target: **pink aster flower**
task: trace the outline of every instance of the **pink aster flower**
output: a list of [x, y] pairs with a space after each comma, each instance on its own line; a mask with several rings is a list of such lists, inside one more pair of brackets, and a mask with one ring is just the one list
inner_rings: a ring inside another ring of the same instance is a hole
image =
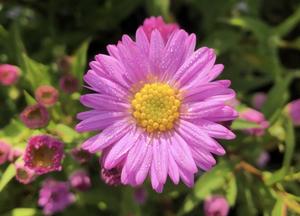
[[259, 92], [255, 94], [254, 95], [251, 102], [252, 106], [256, 109], [260, 110], [264, 104], [267, 98], [267, 95], [263, 92]]
[[50, 119], [49, 114], [46, 108], [43, 106], [39, 104], [34, 104], [36, 105], [31, 105], [25, 108], [20, 115], [20, 118], [23, 123], [29, 128], [33, 129], [40, 128], [47, 126], [48, 123]]
[[175, 30], [165, 43], [161, 32], [157, 29], [153, 30], [149, 39], [142, 26], [136, 31], [136, 42], [125, 34], [116, 46], [108, 46], [109, 55], [99, 54], [90, 64], [91, 69], [87, 73], [84, 78], [90, 89], [97, 92], [81, 96], [81, 102], [92, 110], [80, 113], [78, 117], [81, 121], [76, 127], [78, 132], [93, 131], [103, 131], [83, 143], [83, 148], [93, 153], [107, 149], [107, 154], [102, 164], [105, 170], [111, 170], [119, 166], [122, 160], [121, 173], [121, 183], [136, 186], [142, 184], [149, 174], [152, 186], [156, 191], [161, 192], [168, 176], [177, 185], [180, 179], [188, 186], [194, 185], [194, 175], [199, 169], [210, 170], [216, 162], [212, 154], [222, 155], [226, 152], [216, 139], [232, 139], [236, 137], [230, 130], [217, 122], [228, 121], [237, 118], [237, 113], [232, 107], [225, 105], [225, 102], [235, 97], [235, 92], [229, 88], [230, 84], [229, 80], [213, 81], [223, 71], [223, 65], [215, 64], [216, 56], [213, 49], [203, 47], [195, 50], [195, 44], [196, 38], [194, 34], [190, 35], [183, 30]]
[[0, 66], [0, 84], [7, 86], [15, 84], [19, 78], [20, 74], [20, 72], [19, 68], [13, 65], [7, 64], [3, 64], [1, 65]]
[[151, 39], [151, 35], [152, 31], [156, 29], [157, 30], [160, 32], [162, 39], [163, 37], [164, 42], [166, 42], [173, 32], [179, 29], [179, 27], [176, 23], [166, 24], [161, 16], [157, 17], [152, 17], [145, 19], [145, 20], [142, 27], [144, 32], [149, 40]]
[[87, 172], [83, 170], [78, 170], [74, 172], [73, 172], [70, 177], [69, 180], [70, 184], [72, 187], [81, 191], [84, 191], [90, 188], [91, 186], [91, 181], [89, 176]]
[[1, 165], [7, 162], [8, 161], [11, 149], [11, 146], [5, 142], [0, 140], [0, 165]]
[[204, 205], [204, 210], [205, 216], [227, 216], [229, 212], [229, 205], [227, 201], [224, 197], [220, 196], [212, 196], [205, 200]]
[[57, 181], [50, 179], [48, 179], [43, 182], [43, 185], [41, 189], [40, 188], [38, 204], [43, 208], [43, 211], [45, 215], [52, 215], [56, 213], [61, 212], [70, 205], [75, 202], [75, 198], [74, 194], [69, 191], [69, 186], [67, 182]]
[[54, 105], [57, 102], [58, 98], [58, 91], [52, 86], [47, 85], [43, 85], [38, 87], [35, 92], [35, 97], [39, 104], [40, 104], [47, 107], [50, 106]]
[[28, 184], [35, 180], [36, 176], [34, 171], [25, 166], [24, 167], [24, 163], [17, 163], [16, 165], [15, 163], [16, 173], [16, 177], [17, 181], [18, 181], [23, 184]]
[[287, 105], [287, 111], [292, 120], [293, 124], [296, 126], [300, 126], [300, 99], [296, 99], [298, 100], [295, 100], [291, 102]]
[[63, 158], [63, 143], [56, 139], [48, 135], [37, 135], [30, 138], [26, 147], [24, 156], [25, 166], [33, 170], [38, 174], [42, 174], [47, 173], [53, 171], [60, 171], [62, 167], [61, 166], [61, 162]]
[[60, 87], [64, 92], [68, 93], [72, 93], [76, 92], [79, 88], [79, 82], [77, 78], [69, 74], [67, 74], [60, 78], [59, 83]]
[[70, 153], [71, 153], [72, 158], [78, 162], [78, 163], [82, 164], [86, 163], [90, 161], [92, 157], [92, 155], [89, 151], [85, 150], [80, 147], [78, 147], [73, 149], [72, 149]]
[[260, 126], [257, 128], [250, 128], [245, 130], [248, 134], [258, 136], [262, 136], [265, 134], [265, 130], [269, 127], [269, 124], [262, 113], [253, 109], [249, 108], [248, 108], [239, 113], [240, 118], [254, 123], [256, 123]]

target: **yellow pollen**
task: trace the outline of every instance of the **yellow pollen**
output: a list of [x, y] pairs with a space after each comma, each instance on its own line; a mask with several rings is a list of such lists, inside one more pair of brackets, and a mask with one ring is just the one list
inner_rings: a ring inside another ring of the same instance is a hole
[[133, 99], [131, 103], [133, 111], [132, 114], [136, 120], [138, 124], [145, 129], [149, 133], [169, 130], [173, 128], [175, 122], [179, 117], [179, 110], [181, 103], [179, 98], [178, 91], [174, 89], [167, 84], [159, 83], [154, 83], [150, 84], [146, 84], [142, 87], [140, 91], [135, 94]]

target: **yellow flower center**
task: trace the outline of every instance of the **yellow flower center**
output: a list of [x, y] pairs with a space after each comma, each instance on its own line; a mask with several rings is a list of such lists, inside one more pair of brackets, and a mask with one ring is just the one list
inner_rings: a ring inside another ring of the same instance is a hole
[[173, 128], [174, 123], [179, 117], [179, 110], [181, 102], [179, 99], [179, 94], [177, 90], [172, 88], [168, 84], [158, 83], [153, 83], [149, 84], [145, 84], [140, 91], [135, 94], [133, 99], [131, 102], [133, 110], [133, 115], [139, 125], [144, 128], [148, 132], [156, 132], [160, 131], [162, 132]]

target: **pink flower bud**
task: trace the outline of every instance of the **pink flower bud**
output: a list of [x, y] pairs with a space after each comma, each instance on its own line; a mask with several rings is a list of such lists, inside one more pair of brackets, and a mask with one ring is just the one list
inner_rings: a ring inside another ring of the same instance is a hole
[[40, 104], [47, 107], [50, 106], [54, 105], [57, 102], [58, 98], [58, 92], [54, 87], [46, 85], [42, 86], [40, 86], [36, 89], [35, 93], [35, 97], [39, 104]]
[[13, 65], [7, 64], [3, 64], [1, 65], [0, 66], [0, 84], [7, 86], [15, 84], [19, 78], [20, 74], [20, 72], [19, 68]]
[[20, 115], [20, 118], [23, 123], [29, 128], [33, 129], [40, 128], [47, 126], [48, 123], [50, 119], [49, 114], [46, 108], [43, 106], [39, 104], [34, 104], [36, 105], [32, 105], [25, 108]]

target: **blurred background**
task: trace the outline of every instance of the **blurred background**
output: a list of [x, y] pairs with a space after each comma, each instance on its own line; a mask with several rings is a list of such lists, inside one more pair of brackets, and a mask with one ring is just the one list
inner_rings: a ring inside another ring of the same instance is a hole
[[[239, 137], [233, 142], [222, 142], [227, 149], [228, 154], [219, 161], [218, 167], [208, 174], [199, 173], [195, 187], [190, 189], [183, 185], [175, 186], [168, 184], [162, 194], [155, 194], [147, 182], [143, 188], [145, 195], [143, 203], [134, 198], [136, 190], [126, 187], [108, 187], [99, 179], [98, 157], [93, 157], [92, 161], [83, 166], [77, 164], [67, 155], [65, 159], [63, 171], [40, 177], [30, 185], [23, 186], [6, 173], [9, 164], [0, 166], [0, 215], [26, 216], [43, 214], [37, 204], [38, 192], [42, 181], [49, 176], [61, 180], [66, 180], [71, 172], [79, 167], [89, 170], [92, 180], [92, 188], [86, 192], [76, 192], [77, 202], [56, 215], [123, 215], [128, 216], [167, 215], [203, 215], [203, 200], [208, 196], [214, 194], [223, 194], [229, 202], [231, 215], [270, 215], [279, 216], [300, 214], [299, 166], [300, 162], [299, 140], [300, 132], [286, 124], [284, 112], [287, 103], [300, 97], [300, 0], [101, 0], [87, 0], [83, 1], [65, 0], [1, 0], [0, 5], [0, 63], [17, 65], [23, 71], [19, 81], [15, 86], [5, 87], [0, 85], [0, 137], [21, 148], [25, 146], [27, 138], [38, 132], [45, 132], [58, 135], [66, 144], [66, 153], [78, 145], [89, 135], [85, 134], [78, 135], [73, 129], [76, 123], [75, 114], [84, 109], [77, 100], [83, 91], [82, 77], [88, 67], [88, 63], [99, 53], [107, 53], [106, 48], [107, 44], [116, 44], [124, 33], [134, 37], [137, 27], [143, 24], [144, 19], [151, 16], [162, 16], [166, 22], [174, 22], [190, 33], [197, 33], [197, 47], [206, 46], [214, 48], [218, 54], [217, 62], [226, 65], [221, 78], [230, 79], [242, 107], [253, 107], [252, 98], [258, 92], [266, 94], [268, 98], [261, 110], [270, 124], [265, 136], [259, 137], [247, 136], [241, 131], [247, 127], [242, 121], [231, 125]], [[52, 120], [44, 130], [30, 130], [20, 122], [19, 115], [26, 106], [33, 103], [34, 90], [41, 84], [50, 84], [60, 91], [60, 102], [51, 110]], [[66, 74], [71, 74], [78, 82], [75, 91], [65, 92], [59, 84], [59, 80]], [[263, 151], [270, 155], [267, 164], [260, 168], [256, 162]], [[290, 180], [283, 179], [290, 175]]]

